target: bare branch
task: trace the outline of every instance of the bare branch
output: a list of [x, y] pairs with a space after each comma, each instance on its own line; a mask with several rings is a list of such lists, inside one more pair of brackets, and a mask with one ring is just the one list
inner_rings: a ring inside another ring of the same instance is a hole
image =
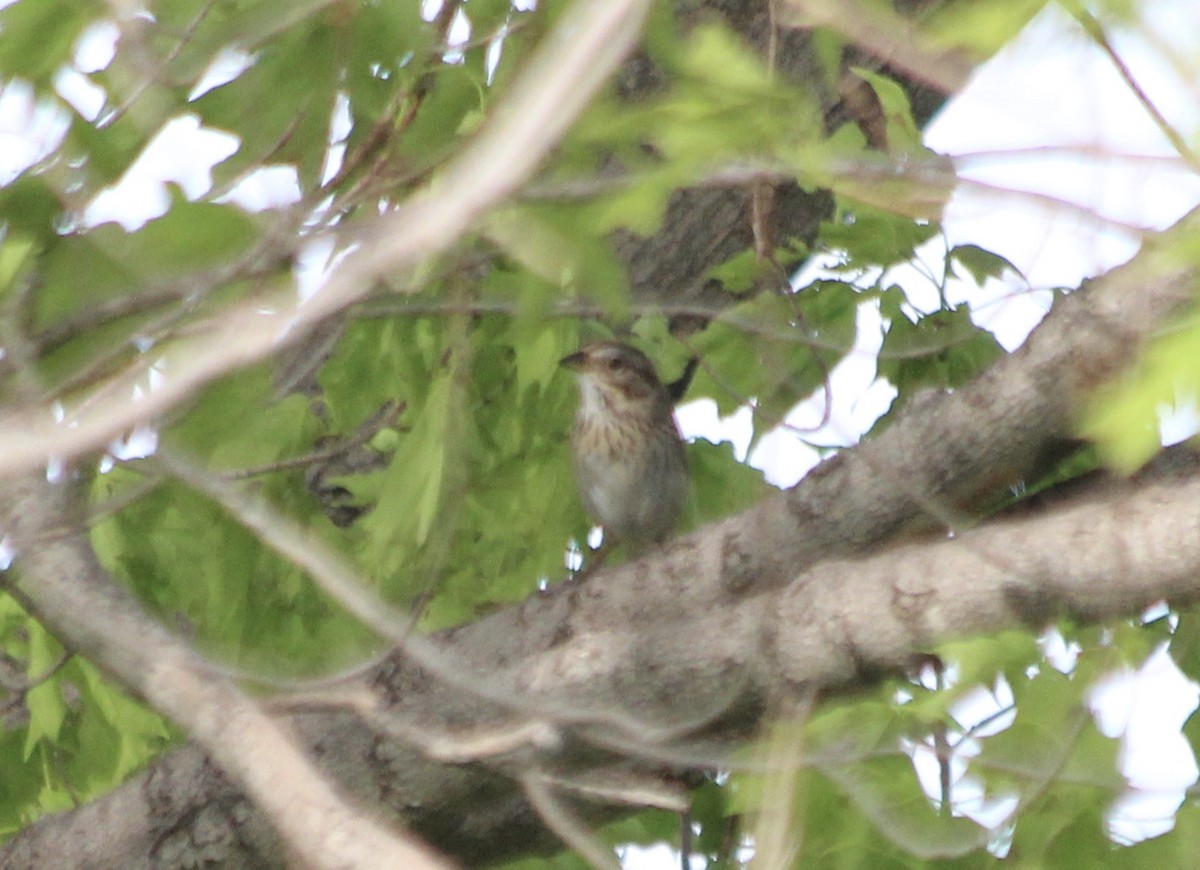
[[1200, 157], [1161, 112], [1138, 82], [1109, 39], [1101, 23], [1088, 11], [1080, 5], [1072, 9], [1075, 19], [1107, 56], [1132, 93], [1177, 152], [1191, 167], [1193, 171], [1200, 171]]
[[583, 822], [556, 797], [545, 778], [537, 770], [528, 772], [521, 777], [521, 784], [531, 803], [546, 823], [569, 847], [573, 849], [596, 870], [620, 870], [620, 865], [611, 851], [596, 839]]
[[546, 773], [544, 777], [548, 783], [562, 790], [571, 791], [594, 800], [640, 808], [651, 807], [678, 813], [686, 813], [690, 804], [687, 792], [683, 788], [663, 782], [661, 778], [652, 778], [625, 771], [617, 771], [567, 777]]
[[242, 480], [271, 473], [316, 465], [345, 455], [351, 451], [366, 444], [381, 431], [394, 425], [405, 409], [405, 403], [391, 401], [375, 413], [347, 437], [335, 440], [316, 450], [300, 456], [291, 457], [260, 465], [223, 472], [220, 476], [226, 480]]
[[25, 664], [0, 650], [0, 688], [4, 695], [0, 699], [0, 726], [13, 727], [28, 720], [28, 711], [25, 706], [27, 697], [30, 691], [52, 679], [70, 660], [73, 655], [69, 652], [62, 653], [55, 662], [38, 675], [30, 677], [25, 671]]
[[350, 711], [361, 717], [380, 733], [394, 737], [416, 747], [428, 758], [445, 763], [462, 764], [495, 758], [525, 751], [546, 752], [559, 750], [562, 742], [559, 730], [547, 722], [535, 720], [453, 731], [439, 731], [428, 725], [403, 721], [381, 709], [378, 696], [362, 685], [339, 688], [304, 690], [270, 699], [265, 704], [272, 712], [293, 713], [298, 711], [340, 709]]

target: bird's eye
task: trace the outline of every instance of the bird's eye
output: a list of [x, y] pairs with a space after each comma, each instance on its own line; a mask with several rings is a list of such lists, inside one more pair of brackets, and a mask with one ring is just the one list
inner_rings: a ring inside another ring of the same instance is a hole
[[614, 357], [609, 360], [608, 364], [611, 371], [617, 371], [623, 368], [625, 364], [623, 360], [619, 357]]

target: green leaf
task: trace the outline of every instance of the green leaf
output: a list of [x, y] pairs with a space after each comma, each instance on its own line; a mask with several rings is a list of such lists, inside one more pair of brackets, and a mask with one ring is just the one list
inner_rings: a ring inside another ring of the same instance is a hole
[[1176, 866], [1181, 867], [1188, 866], [1196, 854], [1200, 853], [1200, 808], [1194, 800], [1186, 799], [1175, 814], [1173, 829], [1167, 834], [1146, 840], [1110, 853], [1109, 867], [1144, 868], [1151, 870], [1155, 868]]
[[1161, 449], [1159, 418], [1161, 412], [1200, 396], [1200, 376], [1195, 362], [1200, 356], [1200, 322], [1192, 316], [1193, 325], [1157, 339], [1148, 348], [1134, 370], [1096, 391], [1091, 398], [1079, 424], [1080, 433], [1096, 442], [1102, 461], [1122, 474], [1132, 474]]
[[0, 187], [0, 220], [8, 225], [12, 231], [24, 232], [40, 237], [48, 237], [54, 234], [54, 223], [62, 212], [62, 207], [55, 193], [48, 185], [45, 176], [24, 174], [8, 184]]
[[356, 3], [351, 27], [352, 43], [345, 63], [349, 84], [348, 92], [354, 96], [351, 108], [357, 123], [350, 142], [355, 143], [369, 134], [383, 109], [398, 88], [411, 86], [413, 59], [424, 57], [429, 52], [432, 39], [431, 28], [421, 19], [419, 3]]
[[647, 237], [660, 230], [671, 195], [687, 180], [677, 172], [663, 169], [639, 171], [635, 182], [618, 188], [612, 193], [598, 197], [588, 213], [597, 234], [605, 233], [620, 227]]
[[295, 394], [283, 399], [276, 398], [272, 367], [260, 366], [243, 370], [216, 382], [200, 393], [190, 410], [161, 434], [164, 445], [195, 459], [209, 461], [218, 468], [236, 470], [272, 462], [285, 457], [302, 455], [310, 450], [316, 424], [310, 414], [307, 399]]
[[408, 566], [413, 550], [425, 544], [438, 514], [446, 469], [447, 454], [444, 438], [461, 437], [451, 426], [450, 413], [451, 384], [445, 373], [434, 378], [425, 401], [413, 416], [412, 429], [402, 441], [388, 468], [378, 476], [378, 500], [374, 510], [359, 524], [371, 541], [367, 563], [372, 571], [385, 578]]
[[710, 270], [709, 275], [716, 280], [729, 292], [735, 294], [745, 293], [758, 288], [758, 282], [766, 277], [778, 274], [778, 267], [775, 263], [762, 259], [754, 250], [748, 249], [737, 254]]
[[987, 774], [988, 781], [998, 788], [1014, 788], [1035, 798], [1045, 792], [1050, 783], [1064, 784], [1067, 789], [1085, 787], [1091, 803], [1102, 806], [1124, 787], [1124, 778], [1118, 773], [1116, 763], [1119, 744], [1099, 733], [1082, 698], [1089, 684], [1085, 679], [1076, 680], [1051, 668], [1043, 668], [1033, 677], [1012, 683], [1017, 715], [1009, 728], [982, 741], [981, 752], [972, 766]]
[[728, 442], [714, 444], [703, 439], [697, 439], [688, 446], [688, 457], [692, 486], [692, 502], [695, 518], [692, 525], [697, 525], [730, 515], [749, 506], [774, 490], [765, 482], [760, 471], [736, 460], [732, 444]]
[[[856, 849], [869, 866], [879, 865], [884, 854], [909, 864], [913, 857], [931, 859], [966, 855], [985, 844], [989, 834], [971, 819], [940, 814], [919, 786], [910, 758], [902, 751], [901, 740], [907, 737], [906, 719], [891, 705], [872, 700], [857, 703], [829, 705], [815, 712], [806, 728], [805, 762], [820, 771], [820, 775], [804, 774], [804, 780], [796, 785], [796, 793], [805, 795], [808, 805], [803, 844], [806, 854], [814, 856], [826, 855], [828, 850]], [[737, 800], [738, 807], [753, 806], [756, 798], [741, 778]]]
[[53, 2], [38, 2], [15, 2], [0, 11], [0, 73], [0, 79], [24, 79], [32, 82], [41, 90], [49, 90], [54, 72], [71, 61], [75, 44], [86, 28], [104, 12], [103, 5], [85, 0], [65, 0]]
[[11, 230], [0, 241], [0, 296], [10, 291], [18, 276], [26, 272], [35, 254], [36, 242], [33, 237]]
[[925, 22], [926, 31], [936, 42], [949, 48], [967, 49], [977, 60], [986, 59], [1010, 42], [1046, 4], [1048, 0], [974, 0], [970, 3], [953, 3], [934, 9]]
[[878, 757], [870, 763], [840, 767], [827, 766], [822, 770], [855, 804], [876, 829], [906, 853], [925, 859], [950, 858], [966, 855], [981, 848], [989, 839], [989, 832], [969, 817], [940, 815], [921, 791], [909, 758], [899, 755]]
[[760, 57], [751, 51], [726, 28], [713, 25], [701, 25], [691, 33], [681, 58], [683, 69], [698, 79], [703, 79], [724, 90], [735, 92], [771, 92], [773, 85], [770, 76]]
[[483, 82], [476, 73], [464, 67], [443, 67], [438, 69], [428, 94], [424, 99], [414, 119], [398, 142], [399, 156], [419, 167], [428, 166], [445, 156], [456, 144], [460, 133], [482, 106], [484, 97]]
[[253, 245], [259, 234], [257, 221], [236, 206], [187, 201], [177, 198], [165, 215], [147, 223], [138, 232], [128, 233], [113, 224], [105, 224], [90, 232], [92, 244], [137, 278], [148, 280], [213, 268], [233, 262]]
[[411, 412], [419, 408], [425, 400], [430, 384], [428, 373], [439, 347], [440, 329], [435, 322], [417, 320], [356, 319], [347, 323], [329, 358], [319, 370], [318, 379], [328, 406], [331, 428], [336, 432], [352, 431], [387, 401], [393, 399], [403, 402]]
[[487, 235], [512, 257], [549, 285], [566, 289], [583, 298], [610, 307], [615, 313], [627, 302], [628, 280], [624, 269], [617, 260], [609, 243], [597, 231], [592, 210], [571, 205], [541, 204], [515, 207], [496, 211], [487, 221]]
[[777, 424], [796, 404], [824, 384], [830, 368], [848, 352], [854, 341], [858, 294], [852, 286], [833, 281], [816, 283], [791, 296], [761, 294], [731, 309], [692, 341], [707, 366], [697, 374], [692, 396], [705, 395], [714, 398], [722, 415], [727, 415], [752, 398], [757, 404], [761, 419], [756, 421], [756, 435]]
[[955, 676], [953, 687], [936, 691], [927, 691], [913, 686], [910, 690], [914, 696], [907, 709], [929, 721], [946, 721], [951, 708], [962, 696], [973, 692], [982, 687], [991, 691], [1000, 674], [1006, 678], [1009, 685], [1019, 685], [1027, 679], [1027, 671], [1043, 662], [1043, 657], [1034, 634], [1026, 631], [1012, 630], [982, 637], [961, 639], [938, 645], [936, 655]]
[[966, 306], [922, 316], [915, 322], [901, 312], [893, 316], [887, 329], [878, 362], [878, 373], [898, 388], [900, 399], [893, 407], [893, 412], [920, 390], [954, 388], [970, 382], [1004, 353], [1003, 349], [988, 330], [976, 326], [971, 320]]
[[938, 228], [935, 223], [915, 221], [906, 216], [896, 214], [862, 203], [839, 199], [838, 211], [835, 217], [821, 225], [820, 239], [823, 244], [845, 254], [845, 269], [859, 270], [877, 266], [887, 266], [911, 261], [916, 256], [916, 249], [937, 234]]
[[[58, 679], [49, 679], [32, 688], [26, 695], [26, 703], [30, 716], [25, 740], [24, 759], [28, 761], [37, 745], [43, 741], [51, 743], [57, 740], [68, 712]], [[32, 620], [28, 623], [29, 639], [29, 658], [28, 673], [30, 677], [39, 677], [47, 673], [59, 659], [63, 651], [61, 645], [38, 623]]]
[[89, 714], [82, 717], [79, 731], [80, 751], [92, 761], [94, 782], [101, 785], [121, 780], [143, 765], [163, 748], [171, 735], [167, 723], [157, 714], [106, 681], [90, 666], [81, 669], [80, 688], [88, 703]]
[[946, 257], [947, 263], [954, 267], [961, 266], [975, 283], [981, 285], [989, 278], [999, 278], [1007, 271], [1019, 274], [1019, 270], [1006, 258], [973, 244], [957, 245], [948, 251]]
[[316, 187], [325, 156], [328, 131], [339, 75], [336, 31], [317, 18], [294, 27], [264, 47], [250, 68], [232, 81], [211, 90], [191, 104], [209, 127], [235, 132], [242, 140], [238, 153], [214, 168], [214, 181], [219, 184], [231, 182], [252, 167], [266, 162], [295, 164], [299, 171], [302, 191]]
[[[181, 305], [185, 294], [175, 281], [194, 281], [195, 271], [220, 268], [237, 259], [258, 238], [257, 222], [232, 206], [179, 202], [164, 216], [147, 224], [136, 233], [128, 233], [111, 223], [84, 233], [52, 237], [39, 262], [40, 274], [34, 296], [34, 327], [38, 330], [52, 329], [68, 318], [78, 319], [68, 342], [65, 335], [42, 361], [44, 378], [52, 384], [91, 364], [98, 355], [129, 357], [136, 353], [132, 339], [147, 322], [160, 318], [169, 305]], [[84, 314], [121, 298], [146, 298], [146, 304], [131, 303], [128, 316], [89, 326]]]
[[[221, 4], [216, 10], [216, 15], [204, 17], [200, 23], [207, 26], [200, 28], [207, 40], [220, 45], [234, 43], [252, 51], [264, 44], [285, 41], [289, 33], [303, 28], [305, 22], [320, 16], [314, 15], [328, 8], [328, 0], [299, 0], [286, 4], [275, 3], [270, 0], [240, 0], [233, 3]], [[196, 3], [191, 12], [184, 4], [176, 13], [179, 17], [174, 19], [178, 25], [191, 24], [195, 19], [195, 14], [203, 9], [203, 3]]]
[[[86, 162], [82, 169], [89, 187], [96, 190], [106, 185], [116, 184], [145, 149], [153, 137], [170, 118], [175, 105], [167, 102], [155, 106], [156, 113], [143, 121], [140, 115], [136, 119], [128, 114], [117, 117], [112, 123], [99, 127], [79, 117], [73, 117], [62, 151], [67, 154], [86, 156]], [[105, 74], [101, 72], [92, 76], [100, 86], [104, 85]]]

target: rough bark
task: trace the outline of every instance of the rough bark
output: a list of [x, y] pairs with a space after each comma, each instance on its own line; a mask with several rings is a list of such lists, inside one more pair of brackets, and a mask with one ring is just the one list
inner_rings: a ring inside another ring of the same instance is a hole
[[[627, 268], [632, 295], [639, 301], [696, 305], [717, 310], [740, 299], [727, 293], [719, 283], [706, 280], [708, 271], [755, 244], [751, 215], [755, 184], [740, 186], [680, 188], [670, 199], [660, 231], [649, 237], [623, 231], [613, 234], [614, 249]], [[767, 58], [774, 37], [775, 72], [785, 80], [814, 93], [824, 113], [826, 126], [831, 130], [849, 121], [867, 124], [853, 108], [845, 90], [831, 89], [812, 51], [811, 31], [772, 24], [767, 2], [682, 2], [678, 4], [679, 25], [685, 30], [705, 20], [719, 18], [761, 55]], [[774, 202], [772, 232], [781, 244], [790, 240], [811, 245], [822, 221], [832, 215], [833, 197], [826, 191], [805, 191], [793, 182], [770, 185]], [[664, 77], [643, 54], [627, 62], [616, 82], [623, 97], [634, 102], [656, 92]], [[916, 123], [922, 127], [942, 105], [947, 94], [903, 74], [896, 75], [909, 97]], [[843, 61], [843, 68], [860, 67], [892, 73], [885, 59], [851, 48]], [[902, 3], [916, 12], [942, 3]]]
[[[437, 637], [462, 674], [459, 686], [440, 682], [400, 656], [381, 664], [358, 684], [374, 701], [365, 718], [339, 705], [295, 715], [291, 721], [316, 759], [363, 802], [385, 807], [432, 844], [474, 864], [556, 845], [513, 782], [516, 771], [542, 768], [560, 777], [658, 771], [662, 763], [620, 760], [604, 748], [616, 745], [654, 759], [672, 747], [652, 738], [658, 733], [725, 746], [753, 730], [769, 696], [802, 688], [835, 691], [897, 667], [938, 639], [1015, 624], [1040, 625], [1064, 611], [1087, 621], [1133, 612], [1157, 599], [1195, 597], [1200, 566], [1194, 464], [1182, 460], [1147, 481], [1113, 488], [1034, 517], [1003, 519], [947, 542], [931, 534], [881, 548], [899, 532], [941, 522], [942, 508], [1020, 478], [1071, 433], [1072, 418], [1085, 391], [1124, 366], [1185, 298], [1198, 277], [1196, 266], [1162, 254], [1175, 240], [1195, 235], [1200, 216], [1194, 213], [1128, 264], [1061, 302], [1020, 352], [1004, 358], [969, 388], [916, 401], [884, 435], [831, 459], [793, 489], [738, 515], [710, 525], [637, 561], [556, 587], [506, 611]], [[2, 852], [5, 866], [36, 867], [68, 847], [93, 856], [78, 866], [178, 866], [157, 860], [171, 838], [227, 843], [229, 867], [263, 848], [258, 816], [192, 747], [165, 756], [144, 774], [96, 804], [33, 825]], [[545, 722], [559, 738], [553, 747], [533, 743], [477, 761], [437, 762], [415, 748], [442, 737], [486, 732], [530, 720]], [[575, 806], [591, 821], [621, 810], [581, 801]], [[98, 819], [109, 820], [103, 839], [94, 839]]]

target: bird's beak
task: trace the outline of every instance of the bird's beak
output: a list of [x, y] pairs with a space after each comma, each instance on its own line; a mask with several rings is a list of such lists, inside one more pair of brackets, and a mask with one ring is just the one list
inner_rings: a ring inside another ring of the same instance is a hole
[[573, 370], [579, 370], [584, 364], [587, 358], [586, 354], [582, 350], [562, 358], [559, 362], [560, 365], [567, 367]]

